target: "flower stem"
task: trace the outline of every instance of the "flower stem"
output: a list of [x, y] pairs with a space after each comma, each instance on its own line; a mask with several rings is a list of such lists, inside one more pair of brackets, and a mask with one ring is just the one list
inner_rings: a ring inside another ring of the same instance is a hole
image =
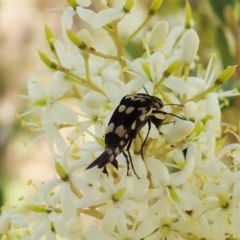
[[143, 21], [137, 29], [135, 29], [135, 31], [131, 34], [124, 40], [123, 39], [122, 45], [124, 46], [128, 44], [134, 37], [135, 36], [141, 31], [150, 20], [153, 16], [154, 15], [148, 14], [144, 21]]
[[99, 52], [92, 48], [89, 48], [85, 50], [87, 52], [96, 56], [106, 59], [114, 60], [118, 60], [118, 57], [116, 56], [114, 56], [106, 54]]

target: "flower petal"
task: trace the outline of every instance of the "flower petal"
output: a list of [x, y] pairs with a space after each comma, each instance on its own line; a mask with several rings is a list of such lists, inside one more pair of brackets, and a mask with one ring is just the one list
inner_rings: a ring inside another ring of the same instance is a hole
[[106, 25], [114, 20], [118, 18], [124, 14], [124, 11], [122, 9], [116, 8], [109, 8], [104, 10], [103, 10], [96, 14], [93, 19], [92, 22], [92, 27], [96, 28], [100, 28]]
[[97, 92], [90, 92], [88, 93], [84, 96], [83, 101], [86, 105], [86, 106], [90, 108], [97, 109], [101, 108], [105, 106], [107, 102], [107, 98], [103, 95]]
[[166, 136], [166, 141], [167, 143], [172, 144], [180, 141], [189, 135], [193, 130], [195, 125], [192, 122], [188, 121], [180, 120], [182, 121], [178, 121], [168, 132]]
[[170, 176], [168, 170], [164, 164], [159, 160], [157, 160], [153, 158], [148, 158], [146, 163], [149, 170], [155, 179], [156, 178], [159, 182], [160, 184], [164, 185], [168, 185], [170, 182]]

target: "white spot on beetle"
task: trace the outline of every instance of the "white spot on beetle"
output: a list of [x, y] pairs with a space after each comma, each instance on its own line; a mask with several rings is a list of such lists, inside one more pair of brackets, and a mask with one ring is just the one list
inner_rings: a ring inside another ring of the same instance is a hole
[[120, 153], [120, 149], [118, 147], [114, 149], [115, 156], [116, 155], [118, 155]]
[[114, 132], [121, 138], [125, 135], [126, 131], [123, 125], [121, 125], [117, 127]]
[[144, 121], [146, 119], [146, 115], [144, 114], [142, 114], [139, 118], [140, 121]]
[[113, 132], [114, 127], [114, 123], [110, 123], [106, 129], [105, 134], [110, 133], [108, 132]]
[[121, 112], [125, 111], [126, 107], [125, 105], [120, 105], [118, 109], [119, 112]]
[[132, 111], [133, 113], [134, 107], [128, 107], [125, 112], [127, 113], [125, 114], [130, 114]]
[[131, 129], [135, 129], [136, 127], [136, 122], [135, 120], [131, 126]]

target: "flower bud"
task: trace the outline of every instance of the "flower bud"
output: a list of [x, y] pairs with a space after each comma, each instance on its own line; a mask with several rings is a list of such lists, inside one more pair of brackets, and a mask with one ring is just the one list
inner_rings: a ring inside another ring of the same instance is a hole
[[55, 167], [56, 171], [61, 179], [63, 180], [67, 180], [68, 178], [68, 176], [64, 170], [64, 169], [60, 163], [56, 161], [55, 163]]
[[216, 83], [220, 85], [227, 81], [231, 76], [235, 73], [237, 65], [233, 65], [235, 66], [229, 66], [219, 74], [218, 78], [216, 79]]
[[190, 65], [194, 59], [195, 56], [198, 50], [199, 44], [199, 38], [195, 30], [193, 29], [189, 29], [191, 30], [187, 30], [182, 39], [181, 50], [181, 57], [182, 63], [186, 65]]
[[187, 29], [191, 28], [192, 11], [191, 7], [188, 1], [186, 1], [185, 10], [185, 28]]
[[175, 190], [170, 186], [168, 187], [171, 198], [175, 201], [178, 202], [180, 201], [178, 196], [176, 192], [177, 191], [173, 191]]
[[83, 50], [87, 48], [87, 46], [81, 39], [77, 34], [70, 30], [66, 30], [68, 31], [66, 32], [68, 37], [71, 42], [79, 48]]
[[51, 61], [46, 54], [40, 51], [38, 51], [38, 53], [42, 61], [49, 67], [53, 69], [56, 69], [57, 68], [57, 64]]
[[97, 143], [101, 146], [104, 147], [105, 147], [106, 143], [105, 145], [105, 140], [102, 138], [96, 138]]
[[184, 104], [183, 113], [188, 117], [194, 117], [197, 111], [197, 107], [196, 103], [192, 101], [189, 101]]
[[150, 34], [148, 39], [148, 43], [151, 48], [155, 48], [158, 44], [160, 44], [164, 42], [168, 33], [168, 31], [169, 27], [167, 22], [165, 21], [159, 21], [153, 28]]
[[192, 131], [194, 127], [194, 124], [192, 122], [188, 121], [185, 121], [181, 120], [183, 121], [178, 121], [168, 132], [166, 135], [166, 142], [170, 144], [172, 144], [180, 141], [188, 136]]
[[126, 187], [122, 188], [119, 188], [121, 189], [117, 190], [113, 196], [113, 200], [116, 201], [120, 200], [126, 191]]
[[153, 0], [151, 5], [150, 8], [149, 13], [150, 15], [154, 15], [156, 12], [160, 7], [163, 1], [164, 0]]
[[55, 50], [54, 45], [53, 45], [55, 37], [54, 36], [52, 31], [48, 25], [45, 25], [44, 31], [45, 29], [45, 35], [51, 50], [53, 50], [51, 51]]
[[134, 0], [127, 0], [123, 8], [124, 11], [126, 12], [130, 12], [130, 11], [132, 8], [135, 2]]
[[27, 205], [27, 208], [32, 211], [34, 212], [41, 213], [48, 213], [49, 211], [45, 206], [37, 205]]
[[141, 62], [142, 68], [145, 73], [150, 80], [152, 80], [150, 66], [149, 68], [149, 63], [145, 62]]
[[81, 228], [82, 227], [81, 224], [80, 218], [76, 217], [78, 216], [75, 216], [71, 217], [71, 218], [67, 220], [66, 224], [66, 228], [69, 233], [73, 234], [77, 234], [78, 232]]
[[86, 105], [88, 107], [92, 109], [97, 109], [101, 108], [105, 106], [107, 102], [107, 98], [103, 95], [97, 92], [90, 92], [88, 93], [84, 96], [83, 101]]
[[219, 195], [218, 198], [219, 202], [223, 208], [227, 208], [228, 204], [227, 200], [226, 199], [223, 195]]
[[134, 139], [134, 152], [135, 154], [139, 154], [141, 152], [142, 144], [141, 138], [139, 136], [135, 136], [137, 137]]
[[178, 67], [179, 67], [180, 61], [178, 60], [174, 60], [176, 61], [172, 62], [164, 72], [164, 76], [168, 77], [173, 74]]
[[79, 6], [77, 2], [77, 0], [66, 0], [69, 5], [74, 8], [77, 8], [75, 7]]
[[85, 29], [81, 29], [79, 32], [79, 35], [83, 42], [86, 43], [86, 44], [89, 49], [92, 45], [92, 37], [89, 31]]

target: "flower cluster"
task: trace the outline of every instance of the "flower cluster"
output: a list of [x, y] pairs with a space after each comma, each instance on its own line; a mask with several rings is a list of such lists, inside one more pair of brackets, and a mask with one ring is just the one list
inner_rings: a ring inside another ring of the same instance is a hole
[[[221, 72], [214, 69], [212, 55], [205, 72], [199, 66], [197, 53], [199, 45], [199, 37], [193, 28], [190, 5], [186, 4], [186, 16], [183, 24], [170, 29], [166, 21], [153, 21], [155, 14], [162, 4], [162, 0], [152, 0], [145, 18], [138, 18], [137, 4], [134, 0], [102, 1], [102, 9], [97, 12], [90, 10], [91, 0], [68, 0], [69, 7], [64, 10], [61, 21], [63, 32], [63, 40], [56, 39], [50, 28], [46, 25], [45, 34], [52, 53], [51, 57], [39, 50], [40, 59], [50, 68], [51, 81], [45, 89], [37, 76], [32, 76], [28, 81], [28, 96], [18, 96], [31, 100], [34, 106], [31, 110], [18, 116], [23, 117], [35, 111], [41, 112], [39, 121], [23, 123], [47, 138], [54, 165], [56, 176], [43, 182], [37, 189], [34, 199], [24, 199], [24, 206], [35, 215], [10, 214], [11, 210], [4, 210], [0, 219], [0, 236], [7, 235], [16, 230], [21, 231], [21, 240], [40, 239], [44, 237], [49, 240], [60, 238], [68, 239], [109, 240], [120, 239], [145, 240], [215, 239], [240, 238], [240, 188], [239, 179], [240, 143], [227, 145], [222, 136], [221, 109], [226, 103], [220, 100], [239, 94], [234, 90], [220, 91], [221, 86], [234, 74], [236, 66], [230, 66]], [[124, 95], [146, 92], [150, 95], [156, 96], [165, 102], [164, 111], [170, 113], [158, 129], [152, 124], [150, 133], [143, 150], [144, 159], [140, 156], [141, 148], [148, 130], [147, 125], [142, 129], [133, 141], [130, 151], [139, 180], [131, 170], [128, 175], [126, 160], [121, 153], [117, 158], [119, 165], [118, 171], [109, 164], [107, 176], [98, 167], [86, 170], [87, 166], [105, 150], [104, 132], [115, 109]], [[141, 57], [133, 59], [126, 53], [126, 46], [131, 42], [141, 40], [144, 52]], [[91, 30], [82, 29], [77, 33], [72, 30], [73, 16], [78, 16]], [[225, 165], [222, 161], [226, 156], [230, 158], [230, 166]], [[154, 22], [154, 26], [150, 30], [145, 27]], [[173, 114], [182, 117], [176, 119]], [[229, 125], [228, 130], [234, 132]]]

